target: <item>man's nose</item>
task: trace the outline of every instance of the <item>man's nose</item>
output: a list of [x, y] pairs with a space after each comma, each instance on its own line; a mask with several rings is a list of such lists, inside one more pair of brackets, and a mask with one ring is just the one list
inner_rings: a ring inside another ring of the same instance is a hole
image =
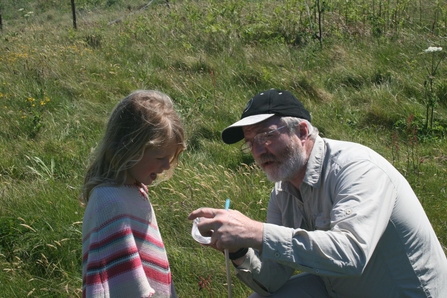
[[265, 153], [267, 152], [265, 144], [261, 144], [257, 142], [253, 142], [251, 150], [251, 152], [254, 158], [256, 158], [260, 156]]

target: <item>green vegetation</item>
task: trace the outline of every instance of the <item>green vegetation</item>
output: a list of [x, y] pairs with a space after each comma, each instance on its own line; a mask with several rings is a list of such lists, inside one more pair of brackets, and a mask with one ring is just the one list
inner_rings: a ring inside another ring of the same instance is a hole
[[[226, 146], [220, 140], [220, 131], [238, 118], [248, 99], [257, 92], [271, 88], [284, 88], [296, 94], [312, 112], [314, 124], [324, 137], [355, 141], [371, 147], [391, 161], [411, 183], [427, 213], [442, 245], [447, 247], [447, 91], [445, 51], [423, 52], [430, 47], [443, 47], [447, 30], [446, 1], [374, 0], [351, 1], [241, 0], [210, 1], [76, 0], [77, 29], [73, 28], [70, 1], [14, 1], [0, 0], [3, 28], [0, 32], [0, 262], [0, 297], [81, 297], [81, 230], [83, 210], [77, 202], [89, 154], [98, 142], [110, 111], [119, 100], [135, 89], [159, 89], [173, 98], [185, 121], [189, 145], [173, 178], [150, 189], [151, 197], [168, 251], [177, 290], [180, 297], [226, 297], [225, 259], [221, 253], [201, 247], [190, 236], [191, 223], [186, 218], [189, 211], [202, 206], [223, 208], [226, 197], [232, 199], [232, 208], [264, 221], [271, 184], [254, 164], [252, 158], [240, 153], [238, 146]], [[250, 291], [233, 276], [233, 297], [245, 297]]]

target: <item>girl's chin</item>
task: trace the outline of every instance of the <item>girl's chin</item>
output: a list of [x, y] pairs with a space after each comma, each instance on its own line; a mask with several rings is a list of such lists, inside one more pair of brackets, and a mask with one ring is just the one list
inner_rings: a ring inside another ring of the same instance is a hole
[[150, 175], [149, 175], [145, 181], [142, 182], [146, 185], [151, 185], [157, 178], [157, 174], [152, 174]]

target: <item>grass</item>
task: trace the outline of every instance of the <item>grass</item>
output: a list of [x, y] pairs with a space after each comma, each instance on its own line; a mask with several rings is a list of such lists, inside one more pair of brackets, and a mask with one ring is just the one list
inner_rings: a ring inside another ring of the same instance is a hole
[[[386, 157], [408, 179], [418, 196], [444, 248], [447, 244], [447, 172], [447, 83], [444, 78], [447, 68], [443, 59], [434, 79], [434, 124], [426, 128], [427, 95], [426, 82], [432, 56], [423, 51], [431, 46], [445, 46], [446, 22], [445, 1], [434, 3], [418, 1], [364, 1], [359, 5], [344, 1], [327, 1], [323, 15], [321, 45], [319, 38], [317, 14], [311, 11], [313, 1], [168, 1], [154, 1], [143, 10], [148, 1], [96, 0], [77, 0], [77, 29], [73, 29], [70, 4], [65, 1], [19, 1], [0, 2], [3, 25], [0, 39], [0, 175], [0, 297], [81, 297], [81, 229], [83, 210], [77, 202], [89, 154], [99, 140], [110, 111], [119, 100], [135, 89], [158, 89], [172, 96], [184, 120], [188, 136], [188, 147], [173, 178], [151, 189], [151, 197], [168, 251], [177, 292], [182, 297], [226, 297], [225, 263], [221, 253], [201, 247], [190, 236], [191, 223], [185, 218], [192, 209], [204, 206], [222, 208], [227, 197], [232, 200], [232, 207], [258, 220], [264, 220], [271, 185], [249, 156], [241, 154], [237, 146], [225, 146], [220, 139], [220, 131], [238, 118], [248, 99], [257, 92], [274, 87], [290, 90], [300, 98], [312, 113], [314, 123], [324, 137], [354, 141], [367, 145]], [[234, 297], [246, 296], [251, 292], [233, 276]], [[443, 51], [435, 53], [437, 60], [445, 57]]]

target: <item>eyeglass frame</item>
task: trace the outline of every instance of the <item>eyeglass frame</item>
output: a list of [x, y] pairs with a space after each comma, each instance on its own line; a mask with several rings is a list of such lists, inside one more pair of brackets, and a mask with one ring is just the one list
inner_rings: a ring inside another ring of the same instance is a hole
[[271, 135], [274, 133], [282, 129], [283, 128], [288, 127], [287, 125], [283, 125], [283, 126], [277, 128], [270, 131], [264, 132], [259, 133], [255, 135], [251, 141], [245, 141], [241, 146], [240, 150], [244, 153], [248, 153], [252, 150], [254, 141], [256, 144], [260, 145], [264, 145], [268, 142], [272, 140], [272, 138], [279, 136], [279, 134], [277, 135]]

